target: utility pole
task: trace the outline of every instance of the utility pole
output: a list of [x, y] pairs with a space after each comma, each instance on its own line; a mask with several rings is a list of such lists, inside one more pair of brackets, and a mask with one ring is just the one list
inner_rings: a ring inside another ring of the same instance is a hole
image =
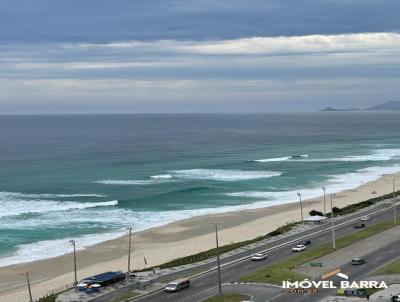
[[218, 227], [219, 223], [214, 223], [215, 227], [216, 245], [216, 252], [217, 258], [218, 276], [218, 283], [219, 295], [223, 294], [222, 293], [222, 286], [221, 275], [220, 258], [219, 248], [218, 231]]
[[324, 199], [324, 213], [323, 211], [325, 217], [326, 215], [326, 190], [325, 186], [322, 187], [324, 194], [323, 199], [324, 197], [323, 201]]
[[393, 186], [393, 203], [394, 219], [394, 224], [397, 224], [397, 220], [396, 205], [396, 191], [395, 182], [395, 178], [392, 178]]
[[301, 223], [303, 224], [304, 219], [303, 214], [302, 199], [302, 195], [301, 193], [297, 193], [297, 194], [299, 197], [300, 204], [301, 214]]
[[77, 279], [77, 270], [76, 253], [76, 241], [72, 239], [71, 238], [70, 242], [73, 247], [74, 263], [74, 285], [76, 291]]
[[332, 236], [332, 240], [333, 248], [336, 249], [335, 231], [334, 226], [333, 211], [333, 207], [332, 194], [330, 194], [330, 198], [331, 214], [331, 222]]
[[128, 227], [129, 234], [129, 238], [128, 255], [128, 273], [130, 273], [131, 269], [131, 250], [132, 234], [132, 227], [130, 227], [132, 226]]
[[30, 302], [33, 302], [32, 294], [31, 290], [30, 281], [30, 273], [28, 272], [26, 272], [25, 277], [26, 275], [28, 289]]

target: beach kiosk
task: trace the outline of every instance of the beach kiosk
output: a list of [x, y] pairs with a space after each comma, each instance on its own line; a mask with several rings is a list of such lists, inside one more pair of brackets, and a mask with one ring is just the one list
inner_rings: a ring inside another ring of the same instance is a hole
[[116, 283], [117, 282], [122, 281], [126, 279], [126, 274], [121, 272], [108, 272], [104, 273], [89, 277], [82, 280], [82, 283], [86, 283], [90, 286], [96, 284], [102, 287], [105, 286]]

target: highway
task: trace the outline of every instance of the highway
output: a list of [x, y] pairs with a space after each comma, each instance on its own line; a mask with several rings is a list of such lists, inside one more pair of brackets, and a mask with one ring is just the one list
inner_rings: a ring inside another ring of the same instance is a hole
[[[276, 241], [254, 250], [252, 250], [252, 254], [260, 250], [273, 249], [268, 252], [269, 258], [261, 263], [251, 261], [247, 259], [232, 264], [222, 268], [222, 277], [223, 283], [231, 283], [237, 280], [241, 276], [256, 271], [263, 265], [267, 265], [286, 258], [292, 256], [291, 247], [296, 243], [289, 243], [281, 247], [281, 245], [301, 237], [309, 236], [313, 246], [319, 245], [331, 241], [330, 232], [330, 225], [327, 224], [308, 231]], [[139, 301], [160, 302], [171, 301], [175, 302], [184, 301], [199, 301], [216, 293], [218, 281], [216, 271], [211, 272], [192, 278], [192, 285], [190, 288], [177, 293], [166, 293], [162, 291], [158, 291], [141, 298], [133, 299], [131, 301]], [[336, 234], [337, 238], [359, 231], [354, 228], [356, 221], [342, 226], [343, 222], [347, 222], [356, 218], [366, 215], [366, 212], [362, 212], [337, 221], [341, 225], [336, 228]], [[393, 218], [393, 213], [392, 208], [375, 215], [371, 215], [372, 219], [367, 225], [375, 224]], [[387, 259], [383, 257], [364, 266], [356, 267], [350, 267], [348, 272], [355, 273], [354, 277], [361, 276], [363, 270], [371, 268], [371, 264], [385, 262]], [[270, 298], [275, 297], [280, 293], [280, 289], [273, 287], [265, 287], [266, 296], [264, 302]], [[310, 301], [312, 297], [299, 295], [295, 297], [291, 295], [288, 299], [292, 301], [299, 299], [299, 301]], [[224, 261], [232, 261], [249, 254], [245, 251], [242, 255], [236, 255]], [[377, 211], [382, 208], [371, 209], [368, 213]], [[321, 233], [313, 235], [310, 234], [325, 230]], [[278, 297], [280, 301], [284, 297]], [[227, 284], [224, 289], [229, 287]], [[318, 295], [319, 300], [322, 296]]]
[[[371, 253], [363, 257], [366, 261], [366, 264], [360, 265], [351, 265], [349, 262], [341, 267], [342, 272], [348, 275], [350, 282], [355, 281], [365, 280], [366, 277], [377, 269], [397, 259], [400, 255], [398, 252], [400, 249], [400, 237], [399, 240], [391, 244], [383, 246]], [[296, 294], [280, 294], [273, 297], [275, 301], [284, 302], [307, 302], [320, 301], [322, 298], [336, 294], [336, 289], [322, 289], [315, 295], [306, 294], [302, 295]], [[329, 280], [334, 281], [335, 285], [339, 287], [339, 277], [336, 276]]]

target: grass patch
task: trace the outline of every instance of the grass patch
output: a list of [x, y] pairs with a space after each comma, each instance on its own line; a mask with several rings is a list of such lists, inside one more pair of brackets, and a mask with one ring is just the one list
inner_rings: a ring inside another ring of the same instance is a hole
[[378, 275], [395, 274], [400, 273], [400, 259], [397, 260], [380, 269], [372, 273], [372, 275]]
[[241, 302], [248, 298], [248, 296], [246, 295], [231, 293], [227, 294], [225, 294], [214, 296], [202, 301], [203, 302]]
[[35, 301], [38, 302], [55, 302], [57, 297], [56, 295], [53, 295], [49, 296], [43, 297]]
[[111, 302], [121, 302], [127, 299], [132, 298], [138, 295], [139, 295], [139, 293], [131, 291], [127, 291], [129, 292], [126, 292], [117, 297], [110, 301]]
[[[287, 280], [291, 281], [302, 280], [308, 277], [294, 272], [291, 270], [297, 266], [328, 254], [335, 251], [329, 242], [318, 247], [311, 248], [306, 251], [273, 264], [241, 278], [240, 281], [245, 282], [258, 282], [276, 284], [280, 285], [283, 280]], [[336, 250], [350, 245], [356, 242], [372, 236], [395, 226], [392, 221], [387, 221], [369, 227], [365, 229], [338, 239], [336, 242], [337, 249]]]

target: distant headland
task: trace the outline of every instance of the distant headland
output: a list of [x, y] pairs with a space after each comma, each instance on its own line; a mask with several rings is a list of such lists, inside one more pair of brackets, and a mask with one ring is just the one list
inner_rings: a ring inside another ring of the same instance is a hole
[[319, 111], [329, 112], [340, 111], [379, 111], [384, 110], [391, 111], [400, 110], [400, 101], [389, 101], [384, 103], [383, 103], [369, 107], [364, 109], [356, 108], [352, 108], [344, 109], [331, 107], [327, 107]]

